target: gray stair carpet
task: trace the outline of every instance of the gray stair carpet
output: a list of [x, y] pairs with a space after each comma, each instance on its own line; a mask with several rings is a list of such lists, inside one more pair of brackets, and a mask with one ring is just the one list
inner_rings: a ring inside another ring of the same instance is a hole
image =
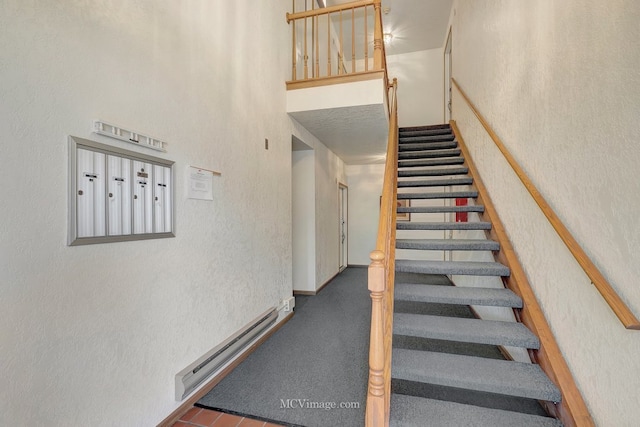
[[399, 144], [407, 143], [426, 142], [434, 142], [451, 141], [455, 139], [453, 134], [429, 135], [419, 136], [407, 136], [403, 134], [399, 136]]
[[493, 321], [426, 315], [402, 313], [394, 313], [393, 330], [394, 335], [400, 335], [424, 338], [484, 344], [520, 347], [532, 349], [539, 349], [540, 343], [538, 338], [526, 327], [522, 323], [499, 321]]
[[451, 158], [440, 158], [436, 159], [416, 160], [398, 160], [398, 168], [415, 167], [438, 166], [453, 165], [458, 165], [464, 163], [464, 159], [461, 157], [455, 157]]
[[475, 198], [478, 196], [478, 192], [475, 190], [470, 190], [468, 191], [439, 192], [404, 193], [398, 193], [397, 196], [398, 200], [409, 199], [435, 199], [458, 198]]
[[397, 394], [392, 394], [391, 399], [390, 427], [482, 427], [511, 427], [515, 426], [528, 427], [563, 427], [559, 421], [551, 418], [495, 409], [491, 409], [457, 403]]
[[431, 286], [422, 284], [397, 282], [395, 285], [395, 300], [400, 301], [410, 301], [430, 303], [466, 305], [478, 305], [500, 307], [522, 308], [522, 299], [510, 290], [505, 288], [483, 288], [451, 286]]
[[465, 175], [469, 172], [467, 167], [458, 167], [454, 168], [427, 169], [420, 169], [398, 170], [398, 177], [408, 177], [431, 176], [436, 176], [459, 175]]
[[469, 185], [473, 183], [473, 179], [470, 177], [464, 177], [460, 178], [439, 179], [421, 180], [408, 180], [398, 181], [398, 188], [407, 187], [423, 187], [444, 186]]
[[462, 150], [458, 149], [451, 149], [449, 150], [432, 150], [408, 151], [404, 151], [399, 152], [398, 157], [400, 159], [408, 159], [429, 158], [452, 157], [460, 156]]
[[452, 261], [436, 261], [414, 260], [407, 260], [399, 259], [395, 261], [395, 270], [399, 272], [421, 273], [428, 274], [461, 275], [488, 276], [499, 276], [506, 277], [510, 275], [510, 269], [502, 264], [495, 262]]
[[397, 210], [398, 213], [436, 213], [459, 212], [484, 212], [484, 206], [480, 205], [467, 205], [465, 206], [437, 206], [405, 207], [399, 207]]
[[500, 246], [498, 242], [492, 240], [478, 239], [396, 239], [396, 248], [401, 249], [426, 250], [453, 250], [486, 251], [498, 251]]
[[500, 394], [557, 402], [562, 398], [558, 389], [549, 379], [538, 365], [525, 363], [451, 354], [401, 349], [394, 349], [392, 356], [392, 377], [399, 379]]
[[400, 129], [398, 134], [402, 137], [428, 136], [447, 135], [453, 135], [453, 134], [450, 128], [442, 129]]
[[453, 140], [453, 141], [434, 142], [420, 143], [405, 143], [399, 144], [399, 152], [411, 151], [420, 150], [430, 150], [451, 149], [455, 149], [458, 145], [457, 141]]
[[397, 230], [491, 230], [491, 222], [416, 222], [405, 222], [399, 221], [396, 225]]

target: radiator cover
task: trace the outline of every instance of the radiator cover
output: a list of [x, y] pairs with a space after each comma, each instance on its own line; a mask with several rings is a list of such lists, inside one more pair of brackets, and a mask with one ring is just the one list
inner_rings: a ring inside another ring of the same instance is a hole
[[181, 371], [175, 377], [175, 397], [176, 401], [181, 401], [199, 385], [216, 371], [244, 349], [259, 335], [277, 321], [278, 313], [275, 306], [263, 313], [240, 330]]

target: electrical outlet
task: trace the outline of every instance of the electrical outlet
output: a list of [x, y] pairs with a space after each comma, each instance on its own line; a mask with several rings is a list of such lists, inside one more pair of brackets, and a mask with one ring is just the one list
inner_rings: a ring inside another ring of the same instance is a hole
[[288, 298], [283, 300], [283, 309], [286, 313], [287, 312], [293, 311], [293, 310], [295, 306], [295, 297], [290, 297]]

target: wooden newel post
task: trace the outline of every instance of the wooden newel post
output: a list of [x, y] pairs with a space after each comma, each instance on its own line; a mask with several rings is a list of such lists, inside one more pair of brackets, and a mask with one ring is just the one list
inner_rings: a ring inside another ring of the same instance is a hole
[[385, 426], [385, 393], [383, 376], [384, 366], [384, 343], [383, 339], [384, 327], [384, 306], [383, 297], [386, 289], [384, 261], [385, 257], [382, 251], [376, 250], [371, 252], [370, 257], [372, 261], [368, 269], [368, 287], [371, 293], [372, 305], [369, 363], [369, 376], [366, 411], [366, 427]]
[[381, 15], [381, 0], [374, 0], [374, 17], [375, 21], [374, 30], [374, 70], [379, 70], [383, 69], [383, 35]]

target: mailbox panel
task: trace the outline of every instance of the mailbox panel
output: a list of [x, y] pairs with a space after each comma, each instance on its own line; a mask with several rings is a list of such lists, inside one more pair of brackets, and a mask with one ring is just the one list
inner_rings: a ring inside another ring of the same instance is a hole
[[152, 164], [133, 160], [133, 233], [138, 234], [153, 233], [153, 191], [152, 187], [153, 181]]
[[69, 213], [68, 244], [72, 246], [101, 243], [173, 237], [173, 194], [172, 175], [174, 162], [77, 137], [69, 137]]
[[154, 232], [158, 233], [171, 232], [171, 205], [171, 177], [170, 168], [158, 165], [154, 165], [153, 173], [154, 181], [153, 187], [154, 193]]
[[108, 154], [107, 159], [107, 197], [108, 219], [108, 235], [113, 236], [131, 234], [132, 207], [131, 204], [131, 161], [130, 159]]
[[76, 195], [77, 237], [95, 237], [104, 236], [106, 231], [105, 206], [105, 154], [83, 149], [77, 149], [76, 189], [77, 187]]

